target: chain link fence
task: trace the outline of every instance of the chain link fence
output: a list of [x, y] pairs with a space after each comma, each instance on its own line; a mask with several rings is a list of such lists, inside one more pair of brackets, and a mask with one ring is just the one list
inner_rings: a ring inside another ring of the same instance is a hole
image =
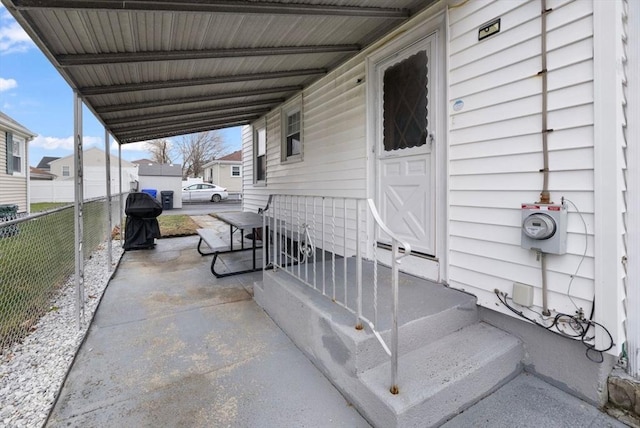
[[[22, 339], [33, 329], [40, 317], [50, 309], [50, 303], [67, 281], [75, 272], [75, 248], [74, 205], [71, 205], [0, 223], [0, 353], [12, 344]], [[109, 206], [105, 197], [86, 201], [83, 206], [83, 227], [84, 231], [83, 254], [86, 259], [100, 245], [111, 239], [111, 233], [107, 230]], [[112, 197], [112, 225], [119, 225], [121, 209], [119, 194]]]

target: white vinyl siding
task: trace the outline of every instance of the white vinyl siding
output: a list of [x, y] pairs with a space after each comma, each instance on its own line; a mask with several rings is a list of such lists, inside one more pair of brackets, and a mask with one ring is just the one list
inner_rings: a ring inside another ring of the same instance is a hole
[[[440, 261], [444, 266], [442, 279], [454, 287], [477, 295], [479, 305], [513, 315], [496, 302], [495, 288], [511, 294], [514, 281], [534, 286], [534, 304], [539, 308], [542, 302], [540, 264], [534, 252], [521, 248], [521, 204], [539, 201], [543, 178], [542, 130], [541, 33], [540, 1], [474, 0], [449, 9], [449, 25], [442, 39], [447, 41], [447, 135], [435, 140], [446, 151], [446, 184], [446, 194], [440, 202], [446, 204], [446, 252]], [[598, 232], [598, 216], [603, 207], [596, 193], [599, 186], [596, 173], [603, 163], [595, 154], [618, 145], [616, 157], [624, 153], [617, 127], [609, 140], [596, 140], [598, 118], [596, 105], [614, 100], [612, 93], [599, 93], [596, 103], [594, 47], [594, 1], [547, 0], [547, 26], [548, 114], [549, 186], [552, 201], [559, 204], [564, 197], [577, 205], [587, 226], [586, 235], [580, 215], [569, 203], [567, 255], [548, 255], [549, 308], [571, 314], [576, 310], [567, 294], [589, 315], [597, 289], [599, 259], [596, 247], [603, 238]], [[245, 156], [245, 206], [253, 210], [263, 206], [269, 193], [365, 197], [373, 194], [367, 175], [367, 162], [373, 152], [366, 141], [366, 106], [376, 101], [365, 97], [365, 58], [388, 42], [379, 42], [303, 91], [304, 161], [281, 164], [281, 119], [278, 111], [266, 115], [268, 148], [267, 171], [268, 188], [255, 188], [247, 174], [253, 170], [249, 157]], [[612, 280], [613, 267], [600, 279], [610, 281], [614, 296], [597, 311], [612, 312], [605, 323], [621, 346], [618, 322], [624, 318], [620, 297], [624, 272]], [[610, 243], [616, 247], [616, 257], [623, 253], [623, 207], [617, 205], [607, 211], [617, 230]], [[478, 42], [479, 26], [500, 17], [501, 32]], [[431, 16], [424, 13], [399, 31], [425, 24]], [[623, 177], [624, 167], [615, 164], [606, 176]], [[244, 132], [244, 151], [250, 150], [251, 131]], [[614, 189], [618, 202], [623, 199], [624, 183]], [[455, 101], [463, 101], [463, 109], [453, 110]], [[568, 288], [579, 265], [580, 269]]]
[[[26, 174], [20, 175], [7, 175], [5, 166], [7, 161], [6, 138], [6, 132], [0, 128], [0, 164], [2, 167], [0, 170], [0, 204], [14, 204], [18, 205], [18, 212], [27, 212], [27, 181]], [[16, 139], [16, 137], [14, 133], [14, 143]]]
[[[541, 306], [541, 270], [534, 252], [520, 248], [521, 230], [520, 203], [537, 201], [542, 187], [541, 85], [540, 70], [540, 2], [478, 1], [450, 12], [450, 107], [457, 99], [465, 103], [459, 112], [450, 109], [449, 281], [452, 286], [476, 294], [481, 305], [506, 312], [506, 308], [498, 306], [493, 290], [497, 288], [510, 294], [515, 281], [535, 286], [534, 305]], [[592, 3], [588, 1], [550, 1], [546, 7], [554, 9], [548, 16], [548, 128], [553, 129], [548, 137], [551, 198], [556, 204], [564, 197], [574, 202], [581, 211], [588, 228], [586, 257], [571, 287], [571, 294], [577, 304], [589, 314], [594, 294], [594, 146], [593, 30]], [[585, 240], [584, 229], [579, 215], [569, 206], [567, 255], [548, 257], [549, 307], [570, 314], [576, 310], [567, 297], [569, 282], [582, 258]], [[501, 17], [501, 32], [479, 42], [477, 36], [479, 24]]]
[[[266, 115], [267, 131], [267, 188], [253, 187], [253, 178], [248, 178], [247, 171], [253, 171], [253, 166], [245, 161], [249, 158], [244, 156], [245, 209], [254, 211], [265, 204], [268, 194], [327, 195], [345, 197], [366, 197], [365, 101], [364, 61], [361, 57], [355, 64], [352, 62], [338, 69], [304, 91], [302, 110], [304, 129], [304, 161], [292, 163], [281, 163], [281, 118], [279, 110]], [[250, 149], [251, 132], [244, 131], [243, 136], [243, 144], [244, 150]]]

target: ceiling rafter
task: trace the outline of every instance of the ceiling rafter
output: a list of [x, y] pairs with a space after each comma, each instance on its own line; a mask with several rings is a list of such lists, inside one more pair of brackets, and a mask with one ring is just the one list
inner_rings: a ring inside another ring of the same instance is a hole
[[252, 14], [307, 15], [359, 17], [363, 18], [406, 19], [411, 15], [408, 9], [359, 6], [350, 6], [286, 3], [282, 3], [234, 0], [185, 1], [167, 0], [134, 0], [130, 1], [114, 0], [13, 0], [13, 4], [18, 10], [41, 9], [100, 10], [129, 11], [160, 11]]
[[135, 123], [142, 121], [192, 115], [204, 113], [212, 113], [222, 111], [231, 111], [245, 108], [260, 107], [272, 107], [282, 103], [287, 99], [283, 98], [272, 98], [270, 99], [237, 103], [229, 103], [217, 106], [203, 107], [175, 111], [137, 115], [128, 115], [125, 118], [113, 119], [104, 118], [110, 124], [108, 125], [113, 126], [122, 124]]
[[169, 131], [155, 133], [151, 132], [144, 134], [139, 134], [120, 139], [116, 135], [115, 137], [121, 144], [125, 144], [156, 139], [159, 138], [165, 138], [178, 136], [193, 133], [203, 132], [227, 128], [229, 127], [246, 125], [256, 119], [242, 120], [235, 122], [227, 122], [216, 124], [211, 124], [206, 126], [194, 128], [187, 131], [179, 128]]
[[137, 83], [113, 85], [77, 88], [83, 96], [92, 96], [126, 92], [187, 87], [240, 82], [281, 78], [292, 77], [297, 77], [326, 74], [327, 70], [323, 68], [316, 68], [260, 73], [244, 74], [240, 74], [202, 78], [159, 81]]
[[140, 127], [133, 129], [114, 132], [114, 135], [121, 136], [125, 138], [128, 136], [134, 136], [137, 134], [162, 133], [181, 128], [186, 129], [188, 133], [193, 133], [189, 130], [196, 128], [205, 128], [208, 126], [213, 126], [230, 122], [245, 121], [255, 120], [261, 116], [258, 114], [245, 114], [241, 115], [229, 116], [224, 118], [210, 119], [205, 120], [201, 119], [190, 122], [182, 122], [177, 124], [173, 123], [165, 126], [151, 125], [147, 127]]
[[66, 54], [56, 56], [56, 60], [61, 67], [68, 67], [92, 65], [105, 65], [125, 63], [158, 62], [209, 59], [290, 55], [334, 53], [352, 53], [361, 51], [361, 46], [354, 44], [347, 44], [343, 45], [327, 45], [249, 48], [190, 50], [130, 52], [87, 54]]
[[207, 114], [206, 116], [198, 115], [193, 115], [187, 118], [176, 118], [172, 120], [164, 120], [158, 123], [158, 119], [146, 121], [146, 119], [144, 124], [137, 125], [131, 124], [117, 124], [109, 123], [110, 129], [115, 132], [119, 132], [123, 133], [153, 128], [162, 128], [162, 127], [182, 124], [197, 123], [202, 121], [206, 121], [242, 117], [249, 115], [261, 115], [270, 111], [270, 108], [260, 107], [262, 108], [255, 108], [244, 111], [213, 114]]
[[103, 106], [94, 106], [95, 111], [100, 114], [107, 113], [118, 112], [126, 110], [134, 110], [147, 108], [160, 107], [182, 104], [186, 104], [237, 98], [262, 95], [286, 93], [290, 93], [300, 91], [303, 87], [300, 85], [290, 85], [288, 86], [240, 91], [212, 94], [195, 97], [190, 97], [166, 99], [140, 102], [123, 104], [114, 104]]

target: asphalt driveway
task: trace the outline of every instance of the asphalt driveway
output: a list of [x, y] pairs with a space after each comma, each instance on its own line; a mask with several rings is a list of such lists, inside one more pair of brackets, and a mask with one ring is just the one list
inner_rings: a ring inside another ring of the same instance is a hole
[[215, 203], [211, 202], [185, 203], [183, 201], [182, 208], [169, 210], [164, 210], [161, 215], [207, 215], [211, 213], [220, 212], [238, 211], [242, 210], [242, 204], [241, 200], [226, 200]]

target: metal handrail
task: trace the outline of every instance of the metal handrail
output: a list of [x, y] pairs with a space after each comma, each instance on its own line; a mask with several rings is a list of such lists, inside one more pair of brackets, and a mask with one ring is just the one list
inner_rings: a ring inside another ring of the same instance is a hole
[[[273, 233], [272, 250], [268, 261], [263, 253], [264, 261], [263, 265], [275, 269], [281, 269], [333, 301], [356, 315], [356, 329], [362, 329], [364, 324], [368, 325], [385, 352], [390, 357], [391, 369], [391, 380], [390, 393], [398, 394], [398, 314], [399, 298], [398, 294], [399, 270], [398, 266], [403, 258], [411, 255], [411, 245], [403, 241], [385, 224], [372, 199], [354, 198], [338, 198], [319, 196], [289, 195], [274, 195], [269, 196], [268, 202], [263, 210], [263, 228], [269, 228]], [[362, 224], [366, 224], [366, 230], [376, 232], [376, 227], [391, 239], [392, 324], [390, 335], [390, 344], [386, 343], [377, 329], [377, 266], [378, 262], [375, 250], [377, 239], [370, 240], [368, 232], [363, 236]], [[363, 297], [362, 286], [362, 240], [367, 244], [373, 244], [374, 280], [374, 321], [363, 316], [362, 301]], [[347, 265], [347, 257], [351, 252], [356, 258], [356, 303], [355, 308], [349, 306], [348, 300]], [[336, 294], [336, 253], [342, 251], [344, 276], [344, 302]], [[317, 256], [316, 248], [321, 249], [322, 275], [322, 285], [318, 285], [315, 261], [309, 274], [309, 261]], [[328, 288], [325, 267], [327, 248], [331, 258], [331, 287]], [[326, 201], [330, 201], [330, 214], [326, 215]], [[316, 209], [318, 200], [321, 200], [319, 216]], [[373, 222], [369, 224], [369, 218], [366, 212], [370, 213]], [[342, 227], [337, 227], [338, 220], [342, 220]], [[364, 208], [365, 212], [364, 220], [360, 217]], [[320, 216], [320, 227], [315, 226]], [[355, 209], [355, 213], [350, 218], [349, 213]], [[348, 248], [351, 242], [353, 249]]]

